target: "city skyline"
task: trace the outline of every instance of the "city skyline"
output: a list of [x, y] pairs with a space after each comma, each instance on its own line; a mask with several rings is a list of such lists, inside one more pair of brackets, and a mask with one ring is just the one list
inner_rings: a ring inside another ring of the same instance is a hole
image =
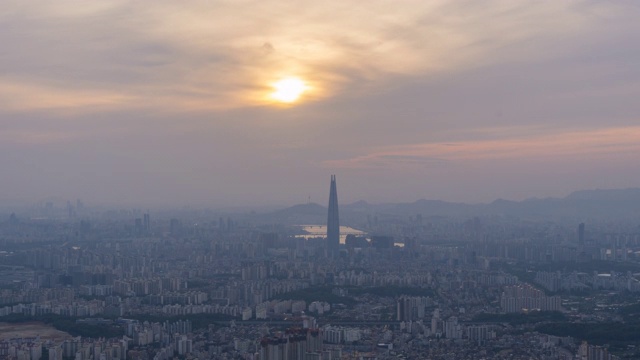
[[[89, 207], [120, 209], [129, 207], [141, 212], [151, 209], [158, 210], [185, 209], [208, 209], [222, 211], [238, 212], [249, 211], [267, 212], [296, 207], [302, 205], [317, 205], [329, 209], [322, 204], [326, 201], [322, 199], [314, 199], [309, 195], [306, 199], [293, 200], [291, 203], [277, 202], [263, 204], [247, 202], [248, 203], [230, 204], [218, 203], [213, 200], [205, 200], [189, 202], [147, 202], [131, 199], [124, 201], [99, 201], [90, 203]], [[554, 201], [568, 199], [577, 194], [585, 193], [592, 194], [606, 194], [613, 197], [606, 201], [621, 201], [621, 196], [635, 196], [640, 194], [640, 187], [632, 187], [630, 188], [608, 188], [580, 189], [558, 196], [533, 196], [522, 199], [512, 199], [500, 197], [485, 201], [454, 201], [441, 198], [417, 198], [404, 201], [385, 201], [377, 202], [364, 198], [353, 198], [345, 202], [346, 206], [356, 206], [366, 205], [370, 206], [401, 205], [407, 205], [424, 201], [430, 201], [443, 204], [476, 206], [481, 205], [487, 206], [500, 201], [505, 201], [518, 204], [525, 204], [531, 201]], [[77, 198], [68, 198], [51, 196], [31, 201], [12, 198], [1, 199], [0, 209], [4, 208], [5, 211], [12, 209], [45, 208], [52, 206], [61, 212], [73, 211], [79, 206], [83, 208], [85, 199]], [[69, 207], [69, 204], [74, 202], [81, 204]], [[347, 193], [345, 197], [350, 197]]]
[[367, 6], [330, 1], [321, 3], [196, 1], [188, 6], [167, 1], [146, 2], [8, 1], [0, 12], [0, 36], [4, 49], [0, 62], [0, 168], [0, 199], [33, 203], [51, 197], [67, 200], [81, 198], [90, 203], [169, 205], [265, 206], [303, 203], [307, 199], [324, 204], [326, 174], [339, 174], [344, 204], [364, 199], [373, 203], [414, 201], [421, 198], [473, 203], [565, 195], [583, 189], [640, 187], [639, 71], [640, 52], [635, 44], [640, 8], [635, 2], [519, 2], [492, 0], [483, 3], [444, 1], [409, 1], [400, 6], [383, 1], [370, 2]]

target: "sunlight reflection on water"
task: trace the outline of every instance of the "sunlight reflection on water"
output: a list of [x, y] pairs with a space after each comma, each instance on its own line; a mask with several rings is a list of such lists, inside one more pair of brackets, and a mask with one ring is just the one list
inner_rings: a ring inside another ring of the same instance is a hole
[[[327, 226], [323, 225], [299, 225], [302, 229], [309, 234], [305, 234], [297, 235], [296, 237], [304, 238], [306, 239], [320, 237], [326, 237]], [[340, 243], [343, 244], [345, 243], [346, 236], [350, 234], [363, 236], [367, 234], [362, 231], [346, 226], [340, 226]]]

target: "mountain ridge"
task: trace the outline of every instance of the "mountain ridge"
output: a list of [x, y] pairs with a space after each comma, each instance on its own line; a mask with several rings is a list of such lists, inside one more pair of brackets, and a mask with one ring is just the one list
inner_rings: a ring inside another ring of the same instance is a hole
[[[595, 217], [599, 218], [618, 217], [640, 217], [640, 188], [628, 188], [626, 189], [604, 189], [582, 190], [575, 191], [562, 198], [549, 197], [545, 198], [530, 198], [519, 201], [500, 199], [487, 203], [480, 203], [474, 204], [427, 199], [419, 199], [413, 202], [374, 204], [361, 200], [340, 206], [340, 217], [347, 219], [357, 216], [377, 214], [393, 216], [441, 216], [466, 217], [494, 215], [544, 219], [549, 218], [567, 217], [578, 218]], [[282, 220], [286, 220], [288, 214], [297, 218], [304, 216], [317, 222], [326, 221], [327, 208], [321, 205], [311, 203], [296, 205], [271, 213]]]

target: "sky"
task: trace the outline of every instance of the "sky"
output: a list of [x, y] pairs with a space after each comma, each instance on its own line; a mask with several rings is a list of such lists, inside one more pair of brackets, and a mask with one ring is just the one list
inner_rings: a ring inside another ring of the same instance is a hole
[[[564, 196], [577, 189], [640, 187], [640, 4], [636, 1], [403, 0], [333, 1], [204, 0], [200, 1], [43, 1], [3, 0], [0, 20], [0, 201], [40, 202], [44, 199], [81, 200], [88, 204], [138, 204], [152, 206], [243, 206], [290, 205], [307, 202], [328, 203], [330, 174], [336, 174], [340, 202], [407, 202], [423, 198], [465, 202], [485, 202], [500, 198], [519, 200], [531, 197]], [[283, 102], [274, 97], [274, 87], [281, 79], [295, 79], [304, 84], [297, 101]]]

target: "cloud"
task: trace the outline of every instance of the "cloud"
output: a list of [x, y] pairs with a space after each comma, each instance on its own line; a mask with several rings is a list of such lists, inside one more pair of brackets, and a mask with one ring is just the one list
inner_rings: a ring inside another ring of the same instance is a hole
[[0, 105], [4, 110], [13, 112], [27, 110], [31, 111], [48, 110], [71, 110], [82, 113], [104, 110], [114, 107], [124, 108], [133, 104], [135, 100], [128, 95], [114, 91], [90, 89], [75, 89], [43, 84], [37, 82], [32, 84], [24, 80], [14, 80], [0, 77]]
[[[337, 96], [362, 96], [382, 87], [388, 78], [399, 75], [420, 75], [459, 70], [499, 61], [546, 56], [535, 43], [516, 45], [552, 35], [574, 33], [585, 28], [593, 15], [568, 10], [573, 6], [565, 2], [540, 2], [527, 4], [496, 0], [487, 2], [409, 1], [401, 4], [373, 0], [365, 4], [340, 2], [196, 1], [187, 6], [170, 1], [102, 2], [59, 1], [53, 2], [10, 2], [1, 16], [0, 30], [6, 56], [0, 59], [0, 65], [12, 78], [16, 92], [7, 96], [18, 104], [29, 104], [28, 95], [19, 89], [33, 85], [47, 101], [34, 108], [74, 108], [75, 104], [57, 94], [72, 91], [86, 92], [77, 107], [96, 102], [118, 109], [132, 105], [126, 99], [135, 99], [134, 105], [178, 111], [216, 111], [222, 109], [268, 105], [269, 84], [284, 76], [297, 75], [309, 81], [308, 101]], [[122, 98], [117, 101], [101, 93], [119, 94]], [[492, 54], [498, 50], [502, 51], [500, 60]]]
[[[59, 194], [107, 199], [199, 199], [215, 190], [231, 204], [237, 201], [270, 203], [325, 196], [324, 182], [314, 185], [328, 173], [337, 173], [357, 199], [389, 193], [387, 199], [413, 199], [424, 190], [426, 179], [435, 195], [478, 198], [479, 189], [495, 189], [482, 197], [501, 196], [509, 185], [513, 194], [541, 195], [559, 191], [560, 181], [555, 178], [542, 187], [540, 174], [566, 172], [562, 185], [567, 190], [588, 186], [637, 186], [638, 103], [640, 54], [633, 35], [638, 33], [638, 6], [631, 2], [472, 0], [325, 2], [234, 0], [154, 1], [4, 0], [0, 9], [0, 144], [5, 155], [0, 160], [7, 191], [29, 198]], [[270, 83], [289, 75], [307, 80], [310, 90], [296, 106], [272, 106]]]
[[388, 169], [414, 167], [415, 165], [436, 166], [445, 162], [461, 164], [482, 161], [509, 161], [513, 160], [543, 163], [565, 162], [569, 160], [608, 160], [622, 157], [626, 158], [640, 154], [640, 127], [627, 127], [623, 128], [609, 128], [579, 131], [571, 131], [533, 136], [512, 137], [504, 139], [415, 144], [375, 149], [367, 154], [346, 159], [325, 161], [324, 165], [331, 168], [383, 168]]

